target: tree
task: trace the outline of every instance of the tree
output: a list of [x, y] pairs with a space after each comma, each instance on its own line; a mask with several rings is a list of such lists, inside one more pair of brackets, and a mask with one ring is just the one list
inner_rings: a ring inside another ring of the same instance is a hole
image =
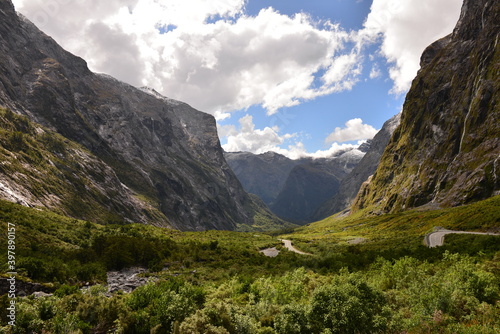
[[385, 307], [386, 301], [382, 293], [372, 288], [360, 279], [353, 276], [340, 276], [330, 285], [319, 287], [313, 294], [309, 316], [313, 333], [329, 332], [334, 333], [370, 333], [383, 332], [387, 327], [389, 315]]

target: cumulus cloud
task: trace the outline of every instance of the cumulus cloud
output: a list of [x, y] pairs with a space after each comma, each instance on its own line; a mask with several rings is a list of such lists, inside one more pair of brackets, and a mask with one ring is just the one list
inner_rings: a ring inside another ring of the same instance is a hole
[[325, 73], [322, 78], [326, 85], [330, 87], [330, 93], [343, 91], [344, 90], [351, 90], [358, 80], [358, 76], [361, 74], [362, 66], [362, 58], [357, 49], [355, 49], [349, 54], [340, 55], [334, 60], [329, 68]]
[[263, 129], [256, 129], [251, 115], [246, 115], [239, 120], [239, 129], [232, 125], [218, 126], [219, 136], [227, 138], [227, 143], [222, 146], [225, 151], [232, 152], [244, 151], [259, 154], [271, 151], [284, 155], [291, 159], [298, 159], [307, 157], [314, 158], [327, 158], [332, 156], [341, 151], [352, 150], [358, 147], [364, 141], [360, 141], [356, 144], [340, 144], [336, 142], [332, 143], [329, 148], [311, 153], [307, 151], [303, 143], [297, 140], [290, 142], [293, 139], [297, 139], [297, 134], [286, 134], [280, 135], [280, 130], [277, 126], [273, 127], [266, 127]]
[[363, 39], [365, 43], [369, 40], [373, 41], [382, 38], [381, 53], [391, 64], [389, 74], [394, 83], [393, 92], [399, 94], [407, 91], [419, 68], [420, 57], [425, 48], [436, 40], [451, 33], [458, 20], [463, 0], [421, 0], [417, 1], [411, 0], [374, 0], [371, 7], [371, 11], [364, 24], [364, 28], [358, 36]]
[[[361, 78], [367, 47], [380, 42], [379, 52], [390, 63], [389, 74], [394, 83], [393, 93], [402, 93], [407, 90], [419, 67], [419, 58], [425, 47], [438, 38], [451, 32], [458, 18], [462, 0], [374, 0], [362, 30], [348, 32], [338, 25], [315, 21], [305, 13], [298, 13], [294, 16], [283, 15], [269, 6], [254, 16], [245, 15], [245, 0], [165, 0], [13, 0], [17, 9], [68, 50], [86, 59], [93, 71], [106, 73], [136, 86], [151, 86], [166, 96], [186, 102], [201, 110], [211, 113], [219, 120], [228, 119], [233, 111], [246, 109], [253, 105], [262, 105], [269, 115], [281, 115], [276, 111], [326, 95], [352, 89]], [[294, 157], [308, 154], [301, 142], [290, 143], [287, 149], [283, 149], [289, 139], [274, 126], [256, 130], [251, 118], [240, 119], [240, 127], [230, 126], [219, 127], [220, 136], [226, 135], [228, 140], [225, 148], [258, 152], [273, 149]], [[355, 122], [331, 134], [327, 142], [356, 140], [361, 136], [349, 135], [357, 125], [363, 133], [373, 133], [374, 129], [364, 124]], [[369, 75], [372, 80], [381, 75], [380, 68], [375, 65]], [[338, 149], [333, 144], [328, 150], [311, 153], [319, 155]]]
[[233, 126], [219, 127], [219, 134], [224, 137], [227, 137], [227, 143], [221, 147], [228, 152], [245, 151], [258, 154], [277, 150], [279, 145], [283, 144], [287, 140], [295, 136], [294, 134], [279, 135], [279, 127], [266, 127], [263, 129], [255, 129], [255, 125], [253, 122], [253, 117], [250, 115], [246, 115], [239, 120], [240, 127], [238, 130]]
[[378, 131], [372, 126], [367, 124], [363, 124], [363, 120], [359, 118], [355, 118], [350, 120], [346, 122], [344, 128], [336, 127], [334, 131], [327, 137], [325, 141], [326, 143], [339, 142], [341, 143], [349, 141], [353, 141], [369, 139], [373, 138]]
[[[350, 150], [355, 150], [362, 143], [354, 144], [343, 144], [333, 143], [328, 149], [324, 150], [318, 150], [312, 153], [308, 152], [302, 142], [297, 142], [287, 146], [287, 148], [276, 147], [273, 151], [283, 155], [291, 159], [310, 158], [316, 159], [321, 158], [329, 158], [335, 155], [340, 152], [344, 152]], [[362, 155], [363, 153], [359, 151], [354, 151]]]
[[382, 73], [378, 65], [376, 64], [374, 64], [371, 70], [369, 75], [370, 79], [374, 79], [379, 78], [382, 74]]
[[[335, 92], [351, 89], [360, 73], [355, 54], [345, 50], [345, 44], [351, 36], [339, 27], [328, 22], [317, 23], [304, 13], [298, 13], [293, 16], [283, 15], [270, 7], [262, 10], [255, 16], [244, 15], [245, 0], [218, 0], [210, 1], [188, 0], [174, 0], [162, 2], [151, 0], [111, 0], [107, 1], [57, 0], [15, 0], [16, 7], [66, 48], [86, 59], [93, 71], [104, 72], [137, 86], [142, 85], [151, 86], [166, 96], [187, 102], [201, 110], [222, 115], [226, 112], [245, 109], [253, 105], [262, 105], [271, 116], [281, 108], [293, 106], [314, 98]], [[320, 81], [316, 80], [321, 73], [325, 73]]]
[[[425, 47], [437, 39], [451, 32], [459, 16], [462, 0], [374, 0], [362, 31], [348, 33], [338, 26], [328, 22], [321, 24], [312, 20], [307, 14], [299, 13], [292, 17], [283, 15], [271, 8], [263, 9], [256, 17], [245, 16], [245, 0], [215, 0], [211, 1], [183, 0], [156, 1], [152, 0], [14, 0], [17, 9], [69, 50], [85, 58], [93, 70], [107, 73], [135, 85], [149, 85], [167, 96], [187, 102], [198, 108], [211, 113], [235, 111], [260, 103], [271, 115], [280, 108], [293, 106], [320, 96], [351, 89], [359, 80], [363, 58], [360, 52], [362, 46], [377, 41], [382, 43], [380, 52], [391, 64], [389, 74], [394, 83], [393, 93], [406, 92], [419, 67], [419, 58]], [[350, 41], [358, 41], [357, 48], [345, 50]], [[371, 78], [377, 77], [378, 71], [371, 71]], [[319, 75], [321, 86], [316, 83]]]

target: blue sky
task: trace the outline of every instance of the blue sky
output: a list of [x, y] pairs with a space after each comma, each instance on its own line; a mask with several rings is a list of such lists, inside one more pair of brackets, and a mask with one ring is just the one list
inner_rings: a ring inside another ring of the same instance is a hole
[[[375, 80], [369, 80], [356, 84], [353, 89], [345, 92], [323, 96], [297, 106], [280, 109], [280, 115], [269, 117], [261, 106], [254, 106], [246, 110], [242, 110], [241, 113], [253, 115], [253, 121], [257, 128], [278, 125], [281, 131], [298, 134], [292, 141], [297, 140], [303, 143], [308, 152], [327, 149], [329, 145], [324, 141], [336, 127], [344, 127], [346, 122], [355, 118], [360, 118], [377, 129], [389, 118], [400, 111], [405, 94], [389, 95], [392, 85], [386, 74], [382, 74]], [[319, 0], [301, 1], [279, 0], [254, 0], [248, 2], [245, 8], [247, 15], [257, 15], [263, 8], [272, 7], [281, 13], [290, 16], [303, 12], [308, 14], [317, 22], [329, 21], [340, 26], [347, 31], [355, 31], [363, 28], [363, 24], [370, 11], [371, 1], [353, 1], [337, 0], [329, 1]], [[235, 124], [233, 119], [218, 122], [223, 125]], [[369, 77], [370, 68], [364, 70], [364, 76]], [[227, 144], [226, 138], [222, 138], [222, 143]], [[356, 144], [356, 140], [348, 143]], [[372, 53], [377, 52], [372, 48]], [[286, 146], [289, 142], [282, 146]]]
[[106, 73], [135, 86], [148, 86], [168, 97], [183, 101], [202, 111], [213, 114], [217, 120], [221, 143], [226, 150], [260, 153], [271, 150], [296, 158], [304, 156], [322, 157], [346, 147], [352, 147], [373, 136], [385, 121], [401, 110], [406, 92], [419, 67], [419, 57], [427, 45], [451, 32], [459, 17], [462, 0], [140, 0], [76, 1], [68, 0], [13, 0], [16, 8], [68, 50], [86, 59], [92, 71]]
[[292, 15], [302, 12], [308, 13], [317, 21], [324, 20], [328, 20], [336, 23], [340, 23], [343, 27], [354, 30], [361, 29], [366, 18], [370, 11], [371, 1], [367, 0], [362, 0], [358, 1], [352, 0], [310, 0], [306, 1], [292, 0], [252, 0], [247, 2], [246, 7], [246, 13], [249, 15], [257, 15], [262, 8], [268, 7], [272, 7], [278, 10], [281, 14]]

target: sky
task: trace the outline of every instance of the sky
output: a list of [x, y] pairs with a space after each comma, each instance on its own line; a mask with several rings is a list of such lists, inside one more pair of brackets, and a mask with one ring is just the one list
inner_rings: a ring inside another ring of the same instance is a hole
[[452, 32], [460, 14], [462, 0], [134, 0], [13, 0], [16, 9], [69, 51], [85, 59], [92, 71], [108, 74], [137, 87], [148, 86], [168, 97], [182, 101], [215, 117], [222, 146], [226, 151], [247, 151], [259, 154], [272, 150], [292, 158], [308, 157], [326, 157], [342, 149], [356, 146], [375, 135], [385, 121], [401, 111], [405, 96], [419, 68], [420, 56], [427, 45]]

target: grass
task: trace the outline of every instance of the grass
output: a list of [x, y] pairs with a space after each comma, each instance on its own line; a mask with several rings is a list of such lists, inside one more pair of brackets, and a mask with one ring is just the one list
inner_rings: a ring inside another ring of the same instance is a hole
[[490, 231], [500, 229], [500, 195], [489, 199], [460, 207], [434, 210], [427, 210], [417, 209], [395, 214], [388, 214], [377, 216], [366, 216], [366, 211], [359, 211], [351, 216], [345, 217], [333, 216], [309, 225], [295, 229], [292, 233], [281, 236], [294, 240], [310, 251], [315, 243], [327, 242], [344, 244], [349, 241], [358, 238], [366, 239], [368, 243], [381, 245], [395, 243], [414, 245], [422, 244], [424, 236], [436, 227], [441, 227], [454, 230], [473, 231]]

